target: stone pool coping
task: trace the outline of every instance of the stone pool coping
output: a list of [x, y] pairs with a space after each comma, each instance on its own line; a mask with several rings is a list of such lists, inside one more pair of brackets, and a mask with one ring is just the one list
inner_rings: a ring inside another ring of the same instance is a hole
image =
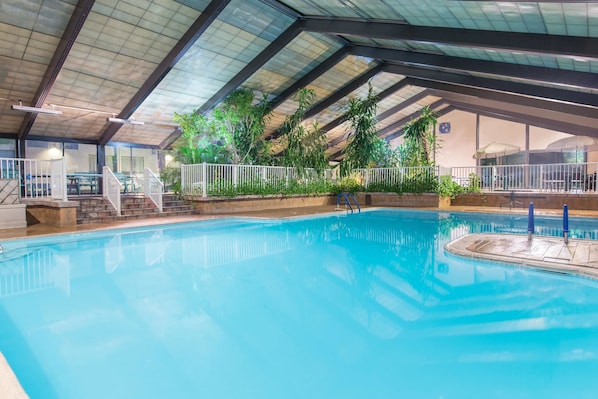
[[6, 360], [0, 351], [0, 397], [4, 399], [28, 399], [29, 397], [25, 392], [19, 382]]
[[505, 234], [489, 234], [472, 234], [461, 237], [445, 245], [445, 249], [452, 254], [465, 257], [515, 264], [524, 267], [529, 267], [541, 270], [566, 274], [574, 274], [598, 280], [598, 241], [594, 240], [569, 239], [569, 243], [565, 243], [563, 238], [543, 236], [533, 236], [529, 241], [527, 235]]

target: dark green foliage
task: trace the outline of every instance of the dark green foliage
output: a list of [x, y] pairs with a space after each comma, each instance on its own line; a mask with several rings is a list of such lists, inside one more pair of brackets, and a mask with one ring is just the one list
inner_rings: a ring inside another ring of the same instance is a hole
[[317, 122], [307, 127], [301, 125], [306, 112], [316, 99], [315, 92], [310, 89], [302, 88], [293, 99], [298, 102], [298, 107], [293, 114], [287, 117], [280, 130], [282, 140], [286, 148], [280, 161], [283, 165], [296, 168], [301, 173], [307, 168], [312, 168], [321, 173], [328, 165], [325, 154], [326, 144], [326, 137]]
[[270, 106], [265, 96], [259, 101], [255, 100], [254, 91], [247, 89], [238, 89], [230, 94], [212, 113], [215, 128], [224, 139], [235, 164], [267, 164], [268, 152], [267, 143], [262, 138], [267, 121], [271, 111]]
[[463, 187], [453, 180], [451, 176], [446, 175], [444, 176], [440, 176], [440, 180], [436, 190], [439, 196], [446, 197], [454, 198], [458, 195], [464, 192]]
[[265, 126], [270, 113], [270, 107], [265, 97], [260, 101], [255, 101], [253, 90], [239, 89], [230, 94], [213, 112], [209, 117], [194, 112], [186, 114], [174, 114], [174, 121], [180, 125], [182, 132], [181, 140], [176, 148], [175, 159], [184, 164], [193, 164], [205, 162], [214, 163], [270, 164], [269, 146], [263, 138]]
[[171, 191], [179, 196], [181, 193], [181, 169], [177, 167], [167, 167], [162, 169], [160, 173], [160, 177], [162, 181], [165, 186], [165, 191]]
[[175, 148], [174, 155], [175, 160], [183, 164], [194, 164], [206, 162], [215, 163], [227, 163], [229, 159], [229, 155], [225, 148], [221, 145], [221, 140], [214, 130], [211, 122], [204, 116], [196, 113], [182, 114], [175, 113], [174, 117], [174, 121], [180, 124], [182, 132], [181, 139]]
[[323, 179], [318, 179], [311, 181], [304, 181], [290, 180], [287, 182], [265, 182], [259, 179], [239, 185], [233, 185], [229, 183], [218, 182], [208, 186], [208, 195], [227, 197], [231, 198], [246, 195], [266, 196], [271, 195], [306, 195], [325, 194], [333, 192], [333, 186], [328, 182]]
[[377, 121], [376, 114], [378, 98], [375, 94], [371, 85], [367, 97], [363, 99], [350, 99], [347, 108], [347, 118], [350, 123], [351, 129], [349, 133], [348, 142], [345, 152], [346, 156], [342, 163], [341, 172], [344, 175], [357, 168], [367, 168], [374, 160], [378, 141], [376, 125]]
[[403, 166], [427, 166], [434, 164], [434, 155], [436, 150], [437, 142], [435, 132], [435, 128], [437, 121], [437, 114], [428, 107], [430, 106], [425, 106], [421, 111], [420, 117], [408, 123], [404, 128], [404, 136], [405, 142], [400, 148], [401, 162]]
[[396, 167], [399, 163], [400, 156], [398, 150], [393, 150], [388, 142], [378, 137], [376, 137], [374, 144], [374, 150], [372, 160], [374, 164], [373, 166], [379, 168]]

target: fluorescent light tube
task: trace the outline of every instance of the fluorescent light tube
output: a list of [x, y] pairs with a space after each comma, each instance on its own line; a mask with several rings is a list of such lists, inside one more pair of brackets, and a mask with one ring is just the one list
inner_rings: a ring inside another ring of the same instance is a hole
[[144, 125], [144, 122], [141, 121], [129, 120], [119, 118], [111, 117], [112, 118], [107, 118], [107, 121], [113, 123], [127, 124], [138, 125]]
[[32, 113], [47, 114], [57, 115], [61, 115], [63, 111], [55, 110], [56, 109], [42, 108], [32, 107], [20, 105], [11, 105], [11, 109], [14, 110]]

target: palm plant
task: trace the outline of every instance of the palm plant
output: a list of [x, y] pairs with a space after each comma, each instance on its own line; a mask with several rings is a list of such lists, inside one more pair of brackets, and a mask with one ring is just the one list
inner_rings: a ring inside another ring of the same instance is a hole
[[355, 168], [366, 168], [374, 159], [378, 144], [377, 130], [376, 125], [377, 121], [376, 114], [378, 98], [375, 94], [371, 85], [370, 85], [367, 97], [363, 99], [355, 98], [350, 99], [347, 108], [347, 118], [350, 123], [350, 129], [347, 146], [345, 150], [346, 156], [341, 166], [341, 170], [345, 175]]
[[431, 110], [429, 106], [424, 106], [421, 111], [420, 117], [408, 123], [404, 128], [404, 134], [405, 142], [401, 152], [409, 166], [424, 166], [433, 164], [433, 155], [435, 154], [437, 141], [436, 142], [435, 128], [437, 121], [437, 114]]
[[315, 92], [311, 89], [303, 88], [297, 94], [294, 98], [297, 102], [298, 106], [294, 113], [287, 117], [281, 128], [282, 137], [282, 141], [286, 148], [282, 157], [282, 163], [287, 166], [295, 167], [300, 171], [306, 168], [314, 168], [319, 171], [323, 171], [327, 165], [325, 153], [325, 134], [320, 127], [317, 122], [307, 127], [301, 124], [307, 111], [316, 98]]

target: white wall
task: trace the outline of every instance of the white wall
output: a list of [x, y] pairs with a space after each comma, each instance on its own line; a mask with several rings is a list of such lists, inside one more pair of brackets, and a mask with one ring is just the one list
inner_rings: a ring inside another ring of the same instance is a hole
[[[438, 124], [445, 122], [450, 122], [451, 126], [450, 134], [440, 134], [437, 127], [437, 134], [439, 139], [440, 147], [436, 155], [436, 163], [441, 166], [449, 167], [476, 166], [476, 161], [472, 156], [477, 149], [493, 142], [505, 143], [519, 146], [522, 151], [526, 151], [526, 128], [525, 124], [497, 119], [484, 116], [480, 116], [479, 125], [479, 147], [476, 149], [476, 115], [472, 113], [456, 110], [438, 118]], [[561, 132], [530, 126], [529, 131], [529, 151], [544, 151], [549, 143], [572, 135]], [[588, 161], [598, 161], [598, 151], [588, 153]], [[403, 142], [403, 138], [397, 138], [391, 142], [393, 149]]]
[[473, 156], [476, 150], [476, 139], [475, 135], [476, 117], [474, 114], [458, 111], [454, 111], [437, 119], [439, 123], [450, 122], [451, 126], [450, 132], [446, 134], [440, 134], [437, 126], [437, 132], [439, 145], [439, 149], [436, 154], [436, 164], [447, 167], [470, 166], [475, 166], [476, 162]]

